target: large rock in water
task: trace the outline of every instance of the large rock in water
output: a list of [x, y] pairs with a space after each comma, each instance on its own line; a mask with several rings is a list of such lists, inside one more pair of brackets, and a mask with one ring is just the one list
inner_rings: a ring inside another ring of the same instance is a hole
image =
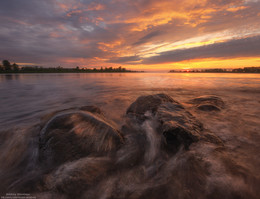
[[163, 137], [162, 141], [164, 146], [171, 151], [176, 151], [182, 144], [187, 150], [191, 143], [199, 141], [202, 135], [203, 127], [201, 123], [193, 116], [187, 111], [184, 108], [180, 103], [174, 100], [170, 96], [163, 94], [153, 95], [143, 96], [139, 97], [127, 110], [127, 116], [133, 121], [135, 121], [140, 124], [151, 117], [155, 118], [158, 124], [157, 131]]
[[159, 106], [163, 103], [169, 102], [177, 104], [179, 104], [177, 101], [173, 100], [170, 96], [163, 94], [155, 94], [157, 95], [152, 95], [142, 96], [138, 97], [136, 101], [132, 103], [128, 109], [127, 110], [127, 114], [135, 114], [140, 117], [141, 116], [142, 116], [148, 111], [154, 113], [158, 110]]
[[44, 163], [45, 167], [51, 167], [59, 165], [65, 162], [75, 160], [89, 155], [98, 156], [113, 154], [120, 146], [123, 142], [123, 138], [121, 134], [110, 121], [104, 118], [99, 108], [91, 106], [85, 107], [75, 110], [68, 110], [64, 112], [60, 112], [53, 116], [45, 125], [40, 132], [39, 145], [39, 161]]

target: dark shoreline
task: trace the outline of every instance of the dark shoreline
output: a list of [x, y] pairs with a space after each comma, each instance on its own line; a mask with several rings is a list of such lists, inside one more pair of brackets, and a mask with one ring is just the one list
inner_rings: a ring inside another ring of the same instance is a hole
[[[143, 71], [131, 71], [126, 72], [4, 72], [6, 73], [0, 72], [0, 76], [2, 73], [3, 75], [16, 74], [77, 74], [92, 73], [157, 73], [157, 72]], [[204, 73], [211, 74], [209, 73], [215, 74], [213, 73], [224, 74], [260, 74], [260, 72], [159, 72], [160, 73], [174, 73], [189, 74]]]
[[123, 71], [117, 72], [109, 72], [105, 71], [107, 72], [103, 71], [105, 72], [3, 72], [5, 73], [1, 72], [0, 73], [1, 74], [51, 74], [49, 73], [59, 74], [66, 73], [64, 74], [69, 73], [145, 73], [145, 71], [133, 71], [121, 72]]
[[170, 70], [169, 73], [260, 73], [260, 67], [246, 67], [242, 68], [227, 69], [223, 68], [224, 69], [220, 68], [206, 69], [194, 69], [178, 70]]
[[81, 68], [78, 66], [74, 68], [64, 68], [60, 66], [56, 67], [51, 67], [45, 68], [41, 66], [26, 66], [20, 67], [15, 63], [11, 64], [8, 60], [3, 60], [2, 63], [4, 65], [0, 65], [0, 73], [47, 73], [115, 73], [134, 72], [145, 72], [143, 71], [135, 71], [129, 70], [120, 66], [116, 68], [112, 67], [108, 67], [102, 68], [104, 67], [98, 68], [85, 68], [87, 67]]
[[170, 73], [226, 73], [231, 74], [229, 73], [238, 74], [260, 74], [260, 72], [167, 72]]

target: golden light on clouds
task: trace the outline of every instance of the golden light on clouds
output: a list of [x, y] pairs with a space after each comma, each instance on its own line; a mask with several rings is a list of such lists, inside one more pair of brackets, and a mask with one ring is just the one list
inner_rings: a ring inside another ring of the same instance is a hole
[[245, 57], [247, 58], [240, 57], [242, 58], [223, 59], [207, 59], [195, 60], [185, 61], [178, 63], [175, 64], [175, 66], [182, 69], [188, 66], [190, 68], [234, 68], [234, 64], [237, 67], [244, 67], [259, 66], [260, 62], [260, 56], [259, 58], [251, 57]]
[[206, 59], [197, 59], [172, 63], [152, 65], [147, 66], [143, 65], [132, 66], [132, 68], [136, 69], [136, 70], [141, 67], [142, 68], [153, 71], [168, 71], [174, 69], [180, 70], [183, 69], [197, 69], [218, 68], [225, 68], [230, 69], [234, 68], [234, 64], [237, 68], [250, 67], [259, 66], [260, 64], [260, 56], [259, 58], [251, 57], [252, 58], [248, 57], [245, 58], [241, 57], [242, 58], [222, 59], [212, 59], [214, 58]]

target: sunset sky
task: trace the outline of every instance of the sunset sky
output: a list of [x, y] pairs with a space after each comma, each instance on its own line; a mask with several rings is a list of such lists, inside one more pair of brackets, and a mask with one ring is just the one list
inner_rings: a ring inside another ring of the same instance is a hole
[[260, 66], [260, 0], [0, 0], [0, 60], [7, 59], [12, 62], [16, 62], [22, 65], [40, 65], [46, 67], [54, 67], [58, 66], [67, 67], [83, 66], [88, 67], [122, 66], [129, 69], [140, 70], [161, 70], [195, 68], [231, 68], [251, 66]]

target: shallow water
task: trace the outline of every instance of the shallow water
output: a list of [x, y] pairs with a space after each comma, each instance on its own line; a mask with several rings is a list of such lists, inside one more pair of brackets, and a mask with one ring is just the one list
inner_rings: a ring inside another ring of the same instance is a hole
[[231, 105], [237, 105], [239, 109], [242, 108], [247, 109], [247, 117], [260, 117], [256, 112], [255, 107], [259, 106], [260, 86], [260, 74], [205, 74], [155, 73], [94, 73], [92, 74], [32, 74], [0, 75], [0, 129], [5, 129], [11, 126], [14, 127], [36, 122], [44, 115], [54, 111], [78, 106], [89, 105], [96, 105], [106, 112], [107, 116], [118, 122], [128, 106], [139, 96], [148, 94], [165, 93], [182, 102], [194, 97], [207, 94], [219, 95]]
[[[127, 107], [139, 96], [162, 93], [167, 94], [184, 105], [184, 107], [203, 123], [204, 127], [222, 139], [225, 146], [225, 150], [219, 159], [212, 152], [212, 146], [203, 144], [192, 145], [189, 153], [200, 154], [206, 163], [210, 163], [209, 175], [205, 178], [201, 175], [205, 182], [203, 186], [210, 190], [213, 183], [224, 189], [232, 184], [233, 190], [238, 191], [243, 190], [253, 198], [259, 197], [259, 185], [260, 163], [258, 153], [260, 149], [260, 74], [211, 74], [201, 73], [196, 74], [184, 73], [107, 73], [91, 74], [34, 74], [0, 75], [0, 132], [11, 132], [12, 136], [3, 136], [8, 142], [0, 146], [0, 161], [6, 160], [5, 165], [12, 165], [16, 168], [23, 163], [15, 161], [15, 157], [26, 153], [30, 159], [34, 160], [37, 155], [30, 144], [31, 149], [25, 149], [22, 145], [28, 143], [28, 134], [26, 129], [40, 122], [42, 118], [53, 112], [74, 107], [79, 107], [89, 105], [95, 105], [99, 107], [105, 112], [105, 116], [115, 122], [119, 129], [123, 123]], [[159, 180], [156, 185], [155, 181], [140, 182], [140, 176], [134, 177], [134, 173], [151, 172], [155, 169], [163, 168], [161, 172], [167, 176], [167, 172], [174, 172], [181, 168], [187, 168], [187, 175], [192, 176], [190, 181], [196, 183], [197, 176], [193, 177], [192, 171], [199, 172], [200, 168], [190, 167], [184, 164], [192, 161], [182, 154], [177, 155], [164, 163], [158, 156], [157, 138], [154, 132], [151, 121], [147, 121], [140, 127], [147, 131], [147, 142], [152, 143], [155, 147], [149, 148], [144, 156], [145, 168], [137, 167], [122, 174], [122, 182], [123, 190], [134, 191], [138, 195], [131, 198], [138, 198], [139, 190], [142, 197], [143, 190], [156, 189], [164, 183], [174, 184], [174, 188], [182, 185], [183, 170], [176, 176], [180, 178], [180, 185], [176, 186], [176, 182], [168, 182], [166, 177], [154, 177]], [[214, 95], [223, 99], [226, 105], [222, 112], [207, 112], [199, 111], [189, 104], [189, 100], [202, 95]], [[98, 198], [107, 198], [112, 197], [110, 193], [113, 185], [117, 180], [117, 176], [112, 176], [105, 182], [100, 182], [99, 189], [104, 190], [104, 195]], [[179, 194], [175, 193], [176, 198], [195, 198], [185, 192]], [[5, 166], [1, 166], [0, 171], [0, 177], [5, 179]], [[128, 180], [133, 181], [139, 187], [132, 187]], [[238, 197], [247, 199], [248, 195], [241, 193]], [[224, 169], [220, 159], [227, 165]], [[13, 176], [19, 172], [11, 170]], [[220, 198], [220, 194], [215, 192], [216, 198]], [[28, 161], [33, 164], [27, 168], [34, 167], [33, 161]], [[11, 185], [12, 182], [5, 182]]]

